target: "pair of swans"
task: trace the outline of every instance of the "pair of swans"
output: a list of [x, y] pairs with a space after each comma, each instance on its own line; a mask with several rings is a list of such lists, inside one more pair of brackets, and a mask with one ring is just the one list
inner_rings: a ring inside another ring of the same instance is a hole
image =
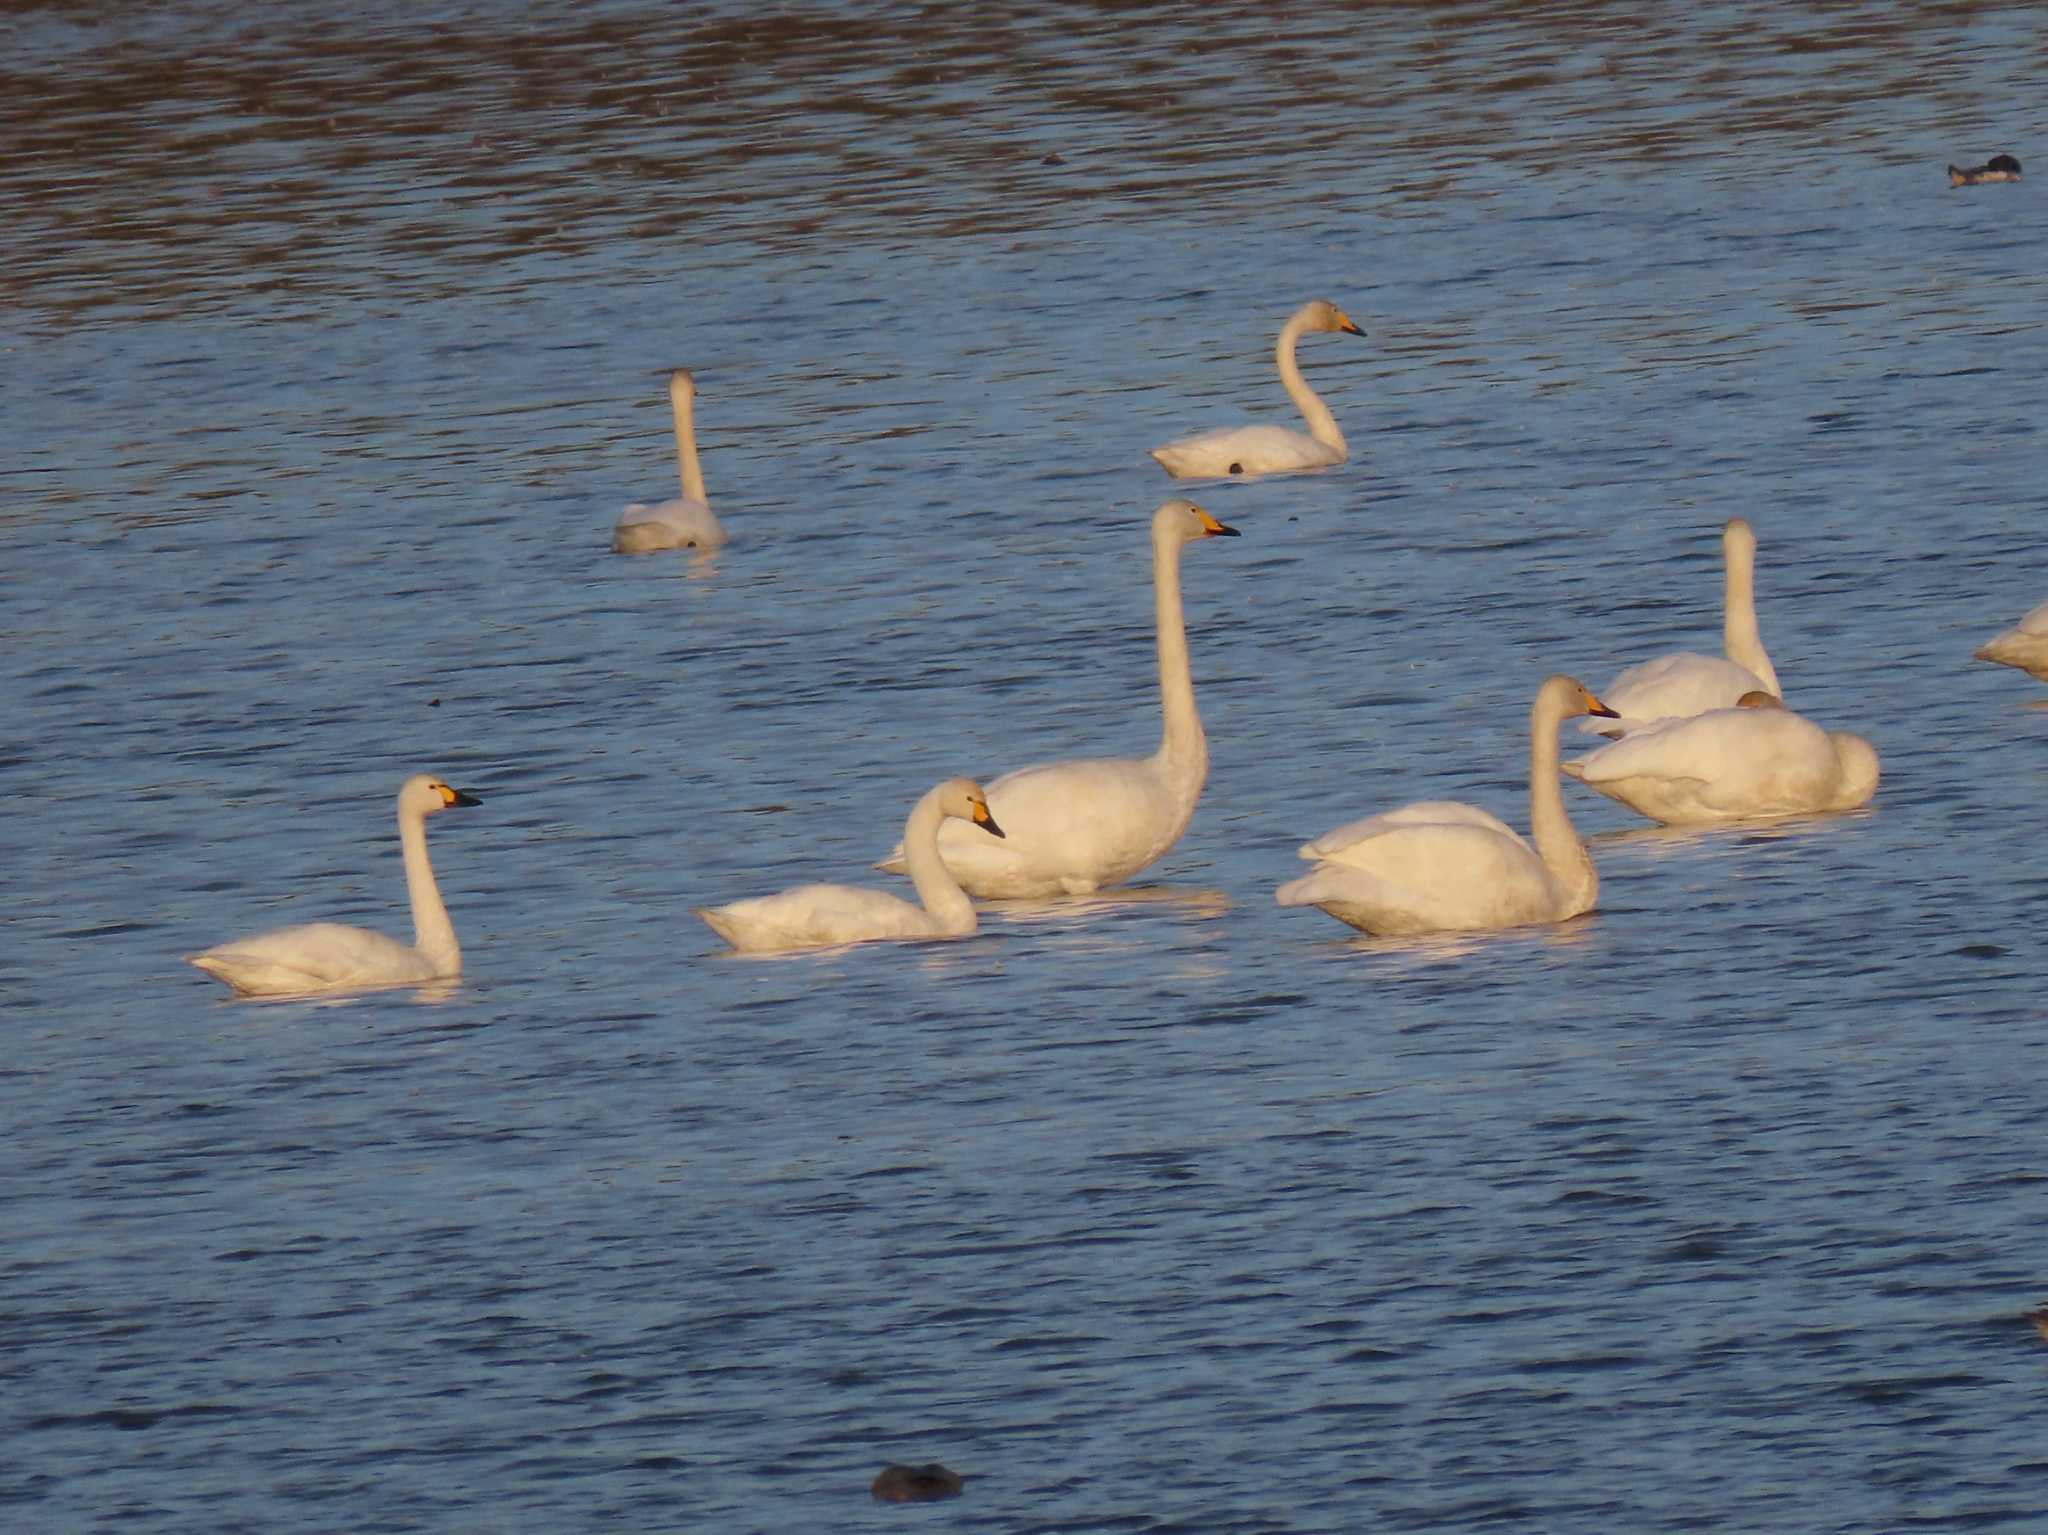
[[1614, 712], [1573, 678], [1554, 674], [1538, 688], [1529, 719], [1530, 840], [1482, 809], [1458, 802], [1422, 801], [1340, 827], [1301, 847], [1300, 856], [1315, 863], [1313, 871], [1278, 888], [1276, 899], [1281, 906], [1311, 906], [1370, 934], [1395, 936], [1452, 931], [1474, 931], [1561, 921], [1594, 908], [1598, 891], [1598, 872], [1569, 819], [1559, 776], [1558, 732], [1565, 718], [1581, 714], [1609, 718]]
[[2042, 681], [2048, 681], [2048, 603], [2043, 603], [2026, 614], [2016, 626], [1997, 635], [1974, 652], [1974, 658], [2017, 668]]
[[686, 369], [670, 369], [668, 389], [680, 466], [681, 497], [652, 504], [633, 503], [624, 507], [614, 531], [612, 548], [617, 553], [637, 554], [684, 547], [715, 548], [727, 541], [725, 532], [709, 506], [695, 438], [693, 421], [694, 379]]
[[417, 983], [455, 977], [461, 970], [461, 953], [427, 855], [425, 818], [451, 807], [478, 805], [476, 796], [453, 789], [433, 774], [409, 776], [397, 794], [397, 819], [416, 938], [411, 946], [364, 928], [332, 923], [293, 926], [217, 946], [189, 958], [188, 962], [247, 996], [283, 996]]
[[942, 824], [956, 820], [990, 838], [1003, 839], [1006, 833], [991, 814], [987, 795], [974, 780], [959, 778], [940, 783], [921, 797], [907, 819], [904, 834], [909, 873], [922, 905], [914, 905], [885, 892], [834, 884], [812, 884], [721, 906], [696, 908], [696, 914], [737, 951], [766, 953], [885, 940], [912, 940], [963, 937], [975, 933], [978, 923], [974, 905], [940, 858], [938, 843]]
[[1246, 477], [1323, 468], [1345, 461], [1348, 447], [1329, 409], [1302, 378], [1295, 357], [1297, 339], [1309, 332], [1364, 334], [1337, 306], [1325, 300], [1313, 300], [1299, 308], [1280, 329], [1275, 356], [1282, 383], [1310, 429], [1306, 433], [1267, 424], [1211, 431], [1151, 449], [1151, 455], [1175, 478]]
[[[1176, 498], [1157, 507], [1151, 523], [1157, 656], [1163, 720], [1160, 748], [1148, 758], [1069, 759], [1015, 770], [988, 783], [988, 804], [1009, 834], [999, 845], [963, 826], [942, 826], [937, 846], [948, 870], [971, 895], [981, 898], [1034, 898], [1090, 892], [1128, 879], [1166, 853], [1186, 830], [1207, 777], [1208, 750], [1193, 691], [1181, 596], [1180, 564], [1183, 547], [1200, 539], [1238, 535], [1193, 502]], [[908, 869], [905, 841], [875, 867], [894, 873]]]

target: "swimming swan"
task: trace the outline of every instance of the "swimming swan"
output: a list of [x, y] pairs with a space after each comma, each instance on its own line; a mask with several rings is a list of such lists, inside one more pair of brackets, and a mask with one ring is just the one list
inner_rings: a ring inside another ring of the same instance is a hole
[[882, 940], [911, 940], [971, 936], [978, 928], [974, 906], [938, 857], [938, 832], [945, 819], [960, 819], [996, 839], [1006, 835], [990, 813], [987, 797], [978, 783], [961, 777], [936, 785], [917, 802], [906, 822], [904, 836], [910, 875], [923, 906], [914, 905], [884, 892], [833, 884], [812, 884], [717, 907], [695, 908], [696, 914], [735, 949], [745, 952], [772, 952]]
[[[1071, 759], [1028, 767], [995, 778], [988, 786], [990, 805], [1010, 834], [1000, 847], [959, 827], [943, 827], [938, 846], [948, 868], [967, 891], [979, 898], [1029, 898], [1086, 893], [1124, 881], [1166, 853], [1186, 830], [1206, 779], [1209, 757], [1192, 685], [1180, 590], [1180, 549], [1198, 538], [1238, 535], [1190, 501], [1175, 499], [1158, 506], [1151, 523], [1157, 651], [1163, 715], [1162, 744], [1149, 759]], [[900, 873], [905, 868], [901, 844], [877, 868]]]
[[449, 807], [478, 805], [479, 799], [426, 773], [408, 777], [397, 794], [397, 814], [406, 880], [415, 926], [415, 942], [410, 946], [374, 931], [330, 922], [294, 926], [227, 943], [190, 957], [188, 962], [246, 995], [287, 995], [422, 982], [459, 975], [462, 956], [428, 859], [424, 819]]
[[1151, 450], [1151, 455], [1175, 478], [1248, 476], [1313, 469], [1341, 463], [1347, 458], [1347, 444], [1326, 404], [1308, 387], [1295, 362], [1296, 341], [1307, 330], [1364, 334], [1339, 308], [1325, 300], [1314, 300], [1297, 310], [1279, 332], [1275, 355], [1283, 386], [1309, 425], [1308, 434], [1277, 426], [1259, 425], [1217, 430], [1182, 439]]
[[1480, 930], [1561, 921], [1591, 909], [1597, 900], [1598, 872], [1569, 820], [1558, 772], [1558, 731], [1565, 717], [1580, 714], [1610, 716], [1612, 711], [1573, 678], [1554, 674], [1541, 685], [1531, 709], [1529, 755], [1531, 844], [1499, 819], [1476, 807], [1456, 802], [1420, 802], [1342, 826], [1301, 847], [1300, 856], [1316, 863], [1313, 871], [1278, 888], [1275, 899], [1281, 906], [1313, 906], [1358, 929], [1381, 935]]
[[2039, 680], [2048, 681], [2048, 603], [2043, 603], [2026, 614], [2016, 626], [1997, 635], [1974, 652], [1974, 658], [2021, 669]]
[[1580, 730], [1615, 737], [1664, 718], [1684, 717], [1734, 705], [1744, 693], [1760, 690], [1781, 697], [1778, 680], [1758, 631], [1754, 594], [1756, 539], [1750, 524], [1740, 517], [1728, 520], [1721, 533], [1724, 558], [1724, 658], [1685, 652], [1668, 654], [1624, 670], [1600, 696], [1622, 717], [1614, 723], [1582, 723]]
[[1879, 781], [1878, 755], [1866, 739], [1844, 732], [1828, 732], [1763, 693], [1751, 693], [1736, 706], [1654, 724], [1562, 765], [1566, 774], [1655, 821], [1673, 825], [1703, 825], [1847, 810], [1869, 801]]
[[669, 373], [669, 392], [680, 464], [681, 497], [653, 504], [632, 503], [624, 508], [614, 531], [613, 552], [635, 554], [682, 547], [715, 548], [727, 541], [725, 532], [708, 504], [693, 427], [692, 407], [695, 391], [694, 380], [688, 370], [677, 368]]

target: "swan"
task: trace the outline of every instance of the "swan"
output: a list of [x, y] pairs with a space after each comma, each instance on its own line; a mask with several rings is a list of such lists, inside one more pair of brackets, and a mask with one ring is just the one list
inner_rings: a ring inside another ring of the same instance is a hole
[[1581, 731], [1617, 737], [1660, 719], [1695, 715], [1710, 709], [1732, 706], [1745, 692], [1760, 691], [1782, 697], [1776, 674], [1759, 635], [1754, 599], [1755, 533], [1746, 519], [1731, 518], [1721, 531], [1724, 560], [1724, 657], [1675, 652], [1626, 669], [1600, 695], [1621, 717], [1613, 723], [1582, 722]]
[[1853, 809], [1870, 800], [1879, 779], [1879, 758], [1868, 740], [1845, 732], [1829, 732], [1786, 708], [1773, 695], [1752, 691], [1735, 706], [1654, 724], [1562, 765], [1564, 773], [1654, 821], [1674, 825], [1703, 825]]
[[1313, 300], [1294, 312], [1279, 333], [1275, 356], [1282, 383], [1310, 429], [1307, 434], [1279, 426], [1261, 425], [1222, 429], [1182, 439], [1151, 450], [1151, 455], [1175, 478], [1249, 476], [1314, 469], [1341, 463], [1347, 458], [1347, 444], [1328, 408], [1306, 383], [1295, 362], [1296, 341], [1306, 331], [1364, 334], [1339, 308], [1325, 300]]
[[708, 504], [693, 427], [692, 406], [696, 390], [691, 373], [679, 367], [669, 372], [669, 392], [680, 464], [681, 497], [653, 504], [633, 503], [624, 507], [614, 531], [613, 552], [635, 554], [682, 547], [714, 548], [726, 542], [726, 534]]
[[695, 908], [696, 914], [737, 951], [772, 952], [882, 940], [905, 940], [964, 937], [978, 930], [974, 906], [938, 856], [938, 831], [947, 818], [968, 822], [995, 839], [1006, 835], [990, 812], [987, 794], [974, 780], [959, 778], [940, 783], [920, 798], [907, 820], [904, 832], [910, 875], [923, 906], [913, 905], [885, 892], [832, 884], [812, 884], [722, 906]]
[[1973, 652], [1974, 658], [2021, 669], [2039, 680], [2048, 681], [2048, 603], [2043, 603], [2026, 614], [2016, 626], [1997, 635]]
[[1990, 183], [2016, 182], [2021, 180], [2021, 166], [2017, 158], [2008, 153], [2001, 153], [1992, 156], [1983, 166], [1960, 168], [1951, 163], [1946, 167], [1951, 188]]
[[1530, 712], [1530, 841], [1479, 807], [1453, 802], [1420, 802], [1336, 828], [1302, 847], [1298, 853], [1316, 864], [1311, 872], [1278, 888], [1275, 899], [1281, 906], [1314, 906], [1352, 926], [1381, 936], [1479, 930], [1560, 921], [1591, 909], [1597, 900], [1598, 874], [1568, 815], [1558, 774], [1558, 731], [1564, 718], [1580, 714], [1610, 716], [1612, 711], [1574, 678], [1554, 674], [1540, 686]]
[[[1000, 847], [956, 827], [943, 827], [938, 846], [948, 868], [970, 894], [980, 898], [1029, 898], [1086, 893], [1124, 881], [1162, 856], [1177, 842], [1190, 821], [1208, 771], [1208, 751], [1193, 692], [1181, 601], [1180, 560], [1183, 545], [1207, 537], [1238, 535], [1187, 499], [1161, 503], [1151, 521], [1157, 651], [1163, 714], [1162, 743], [1150, 758], [1070, 759], [1013, 770], [989, 783], [989, 802], [1010, 835]], [[903, 873], [903, 844], [875, 867]]]
[[453, 789], [431, 774], [409, 776], [397, 794], [397, 819], [416, 938], [411, 946], [367, 929], [332, 923], [297, 925], [226, 943], [189, 957], [188, 962], [245, 995], [277, 996], [422, 982], [457, 976], [461, 969], [460, 949], [430, 866], [425, 837], [425, 818], [448, 808], [481, 803], [473, 794]]

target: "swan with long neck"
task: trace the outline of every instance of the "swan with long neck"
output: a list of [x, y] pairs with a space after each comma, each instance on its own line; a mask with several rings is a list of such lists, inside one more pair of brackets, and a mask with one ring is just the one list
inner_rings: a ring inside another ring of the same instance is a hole
[[1304, 380], [1296, 361], [1296, 343], [1302, 334], [1313, 331], [1364, 334], [1337, 306], [1325, 300], [1313, 300], [1297, 310], [1280, 330], [1274, 358], [1284, 387], [1310, 429], [1306, 433], [1268, 424], [1216, 430], [1182, 439], [1151, 450], [1151, 455], [1175, 478], [1246, 477], [1323, 468], [1346, 460], [1347, 444], [1329, 408]]
[[802, 885], [768, 896], [694, 910], [731, 947], [742, 952], [776, 952], [875, 941], [965, 937], [977, 931], [978, 919], [971, 900], [948, 871], [938, 853], [938, 834], [943, 822], [957, 819], [993, 839], [1006, 835], [991, 813], [987, 796], [975, 781], [963, 778], [944, 781], [919, 798], [903, 829], [910, 876], [921, 904], [911, 904], [885, 892], [834, 884]]
[[1878, 754], [1866, 739], [1846, 732], [1828, 731], [1787, 709], [1771, 694], [1753, 691], [1731, 707], [1652, 724], [1561, 766], [1564, 773], [1652, 820], [1671, 825], [1698, 826], [1842, 811], [1860, 807], [1873, 796], [1880, 774]]
[[2048, 681], [2048, 603], [2043, 603], [2027, 613], [2016, 626], [1997, 635], [1974, 652], [1974, 658], [2017, 668], [2042, 681]]
[[1456, 802], [1421, 802], [1337, 828], [1300, 848], [1300, 856], [1316, 864], [1311, 872], [1278, 888], [1276, 899], [1281, 906], [1313, 906], [1355, 928], [1382, 936], [1481, 930], [1560, 921], [1592, 909], [1598, 896], [1598, 872], [1568, 817], [1559, 776], [1558, 732], [1563, 719], [1576, 714], [1609, 715], [1608, 707], [1569, 676], [1548, 677], [1537, 693], [1529, 716], [1530, 840], [1480, 808]]
[[[1238, 534], [1189, 500], [1165, 501], [1151, 521], [1157, 656], [1162, 708], [1162, 733], [1158, 750], [1148, 758], [1069, 759], [1015, 770], [988, 783], [989, 804], [1009, 834], [1000, 846], [953, 826], [942, 827], [938, 850], [968, 893], [981, 898], [1029, 898], [1086, 893], [1125, 881], [1166, 853], [1187, 829], [1206, 779], [1209, 755], [1193, 689], [1181, 595], [1180, 562], [1183, 547], [1194, 540]], [[904, 849], [901, 844], [878, 868], [903, 873]]]
[[278, 996], [416, 983], [457, 976], [461, 969], [461, 952], [429, 861], [425, 833], [425, 818], [448, 808], [480, 803], [474, 795], [451, 788], [431, 774], [408, 777], [397, 795], [397, 819], [415, 935], [411, 946], [365, 928], [329, 923], [298, 925], [227, 943], [189, 957], [188, 962], [246, 995]]
[[1776, 673], [1760, 638], [1755, 602], [1756, 536], [1749, 522], [1739, 517], [1728, 520], [1723, 529], [1724, 578], [1723, 657], [1684, 652], [1668, 654], [1624, 670], [1600, 696], [1621, 716], [1614, 722], [1585, 722], [1580, 730], [1615, 737], [1662, 719], [1686, 717], [1734, 705], [1743, 694], [1756, 690], [1782, 697]]
[[613, 552], [636, 554], [683, 547], [714, 548], [726, 542], [726, 534], [709, 506], [693, 426], [694, 379], [686, 369], [670, 369], [668, 387], [680, 468], [681, 497], [653, 504], [627, 504], [615, 525]]

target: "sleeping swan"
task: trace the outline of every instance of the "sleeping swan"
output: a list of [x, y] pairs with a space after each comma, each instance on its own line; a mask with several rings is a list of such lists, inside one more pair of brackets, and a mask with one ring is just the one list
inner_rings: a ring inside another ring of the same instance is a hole
[[414, 983], [456, 976], [461, 970], [461, 953], [428, 859], [424, 819], [449, 807], [477, 805], [478, 799], [425, 773], [407, 778], [397, 796], [397, 813], [404, 867], [415, 927], [412, 946], [367, 929], [331, 923], [295, 926], [224, 944], [190, 957], [188, 962], [227, 983], [240, 994], [274, 996]]
[[[968, 892], [979, 898], [1031, 898], [1091, 892], [1131, 877], [1166, 853], [1186, 830], [1206, 778], [1209, 755], [1193, 692], [1180, 589], [1180, 561], [1183, 545], [1198, 539], [1237, 534], [1190, 501], [1170, 500], [1156, 509], [1151, 522], [1156, 639], [1163, 714], [1162, 743], [1150, 758], [1067, 759], [1011, 771], [988, 784], [989, 802], [1009, 834], [1000, 847], [962, 827], [943, 827], [938, 848], [949, 870]], [[905, 866], [901, 845], [876, 867], [901, 873]]]
[[681, 497], [653, 504], [632, 503], [624, 507], [614, 531], [613, 552], [635, 554], [682, 547], [716, 548], [727, 540], [724, 530], [709, 507], [695, 439], [692, 415], [694, 381], [689, 371], [678, 368], [669, 372], [669, 392], [680, 465]]
[[1217, 430], [1182, 439], [1151, 450], [1151, 455], [1175, 478], [1250, 476], [1322, 468], [1345, 461], [1348, 447], [1328, 408], [1304, 381], [1295, 360], [1296, 341], [1307, 330], [1364, 334], [1342, 311], [1328, 301], [1314, 300], [1298, 309], [1280, 330], [1275, 356], [1283, 385], [1310, 428], [1307, 434], [1279, 426], [1259, 425]]
[[1845, 732], [1828, 732], [1789, 710], [1769, 694], [1754, 691], [1733, 707], [1651, 725], [1563, 765], [1563, 772], [1652, 820], [1673, 825], [1704, 825], [1853, 809], [1871, 799], [1879, 779], [1878, 755], [1867, 740]]
[[1997, 635], [1974, 652], [1974, 658], [2017, 668], [2042, 681], [2048, 681], [2048, 603], [2043, 603], [2026, 614], [2016, 626]]
[[1558, 772], [1558, 730], [1564, 718], [1579, 714], [1607, 716], [1613, 712], [1572, 677], [1554, 674], [1538, 690], [1531, 712], [1529, 753], [1531, 842], [1482, 809], [1456, 802], [1420, 802], [1340, 827], [1301, 847], [1299, 856], [1316, 862], [1313, 871], [1278, 888], [1276, 899], [1281, 906], [1313, 906], [1354, 927], [1380, 936], [1478, 930], [1560, 921], [1592, 909], [1599, 893], [1597, 871], [1568, 818]]
[[1624, 670], [1600, 696], [1622, 717], [1612, 724], [1582, 723], [1580, 730], [1615, 737], [1662, 718], [1694, 716], [1709, 709], [1732, 707], [1743, 694], [1756, 690], [1782, 697], [1775, 671], [1760, 639], [1754, 599], [1755, 535], [1749, 523], [1740, 517], [1728, 520], [1723, 529], [1724, 577], [1724, 657], [1687, 653], [1671, 653]]
[[923, 905], [914, 905], [884, 892], [827, 883], [799, 886], [772, 895], [694, 910], [718, 935], [742, 952], [772, 952], [873, 941], [962, 937], [975, 933], [978, 923], [973, 905], [938, 857], [938, 832], [943, 820], [958, 819], [997, 839], [1006, 835], [991, 814], [983, 789], [972, 780], [961, 778], [940, 783], [921, 798], [905, 823], [904, 838], [911, 878]]

